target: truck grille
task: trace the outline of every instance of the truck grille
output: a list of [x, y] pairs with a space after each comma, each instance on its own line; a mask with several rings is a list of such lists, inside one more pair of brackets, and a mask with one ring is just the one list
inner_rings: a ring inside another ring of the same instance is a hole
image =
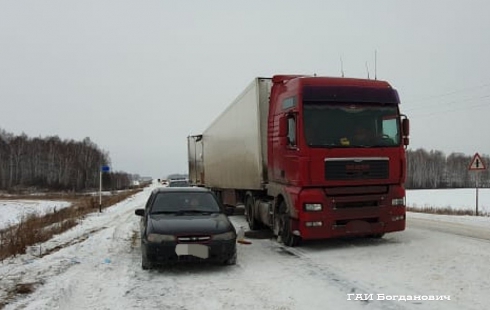
[[337, 202], [334, 204], [334, 208], [337, 209], [357, 208], [366, 207], [378, 207], [379, 205], [377, 200], [374, 200], [370, 201], [353, 201], [341, 202]]
[[352, 159], [325, 159], [325, 180], [353, 180], [376, 179], [387, 179], [389, 176], [389, 162], [388, 158], [378, 158], [374, 159], [360, 158], [356, 158]]

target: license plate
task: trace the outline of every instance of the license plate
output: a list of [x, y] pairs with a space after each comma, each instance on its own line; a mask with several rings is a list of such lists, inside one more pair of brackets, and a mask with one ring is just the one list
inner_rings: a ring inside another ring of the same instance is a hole
[[190, 255], [204, 259], [208, 258], [209, 254], [209, 250], [208, 246], [200, 244], [178, 244], [176, 247], [175, 251], [178, 256], [189, 255]]

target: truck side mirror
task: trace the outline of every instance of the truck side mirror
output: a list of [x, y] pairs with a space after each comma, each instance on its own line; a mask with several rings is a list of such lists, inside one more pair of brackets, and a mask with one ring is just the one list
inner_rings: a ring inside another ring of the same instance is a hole
[[288, 129], [287, 116], [285, 115], [281, 115], [279, 119], [279, 131], [278, 136], [281, 138], [286, 137], [288, 133]]
[[409, 120], [408, 118], [404, 118], [402, 121], [403, 140], [403, 144], [406, 146], [409, 145], [409, 135], [410, 131]]
[[409, 136], [410, 132], [409, 120], [408, 118], [404, 118], [402, 121], [402, 125], [403, 135], [405, 136]]

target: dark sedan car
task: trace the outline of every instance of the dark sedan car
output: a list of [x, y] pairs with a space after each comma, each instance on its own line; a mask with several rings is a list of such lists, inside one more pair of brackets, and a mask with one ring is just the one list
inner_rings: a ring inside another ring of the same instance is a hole
[[222, 263], [226, 265], [232, 265], [236, 263], [237, 256], [236, 247], [236, 230], [225, 213], [224, 207], [220, 205], [213, 193], [207, 189], [196, 187], [166, 187], [155, 189], [151, 194], [144, 209], [135, 209], [135, 214], [142, 217], [140, 226], [141, 234], [142, 268], [149, 269], [156, 265], [182, 261], [210, 261]]

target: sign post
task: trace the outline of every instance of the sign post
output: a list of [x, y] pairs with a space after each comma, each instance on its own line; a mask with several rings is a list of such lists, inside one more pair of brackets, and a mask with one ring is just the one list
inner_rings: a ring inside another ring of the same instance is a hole
[[99, 187], [99, 213], [102, 212], [102, 179], [102, 175], [104, 172], [108, 172], [110, 171], [110, 167], [108, 166], [101, 166], [100, 170]]
[[469, 166], [468, 170], [476, 172], [475, 177], [476, 197], [476, 216], [478, 216], [478, 183], [479, 175], [478, 173], [484, 170], [486, 170], [486, 167], [479, 154], [477, 153], [476, 152]]

